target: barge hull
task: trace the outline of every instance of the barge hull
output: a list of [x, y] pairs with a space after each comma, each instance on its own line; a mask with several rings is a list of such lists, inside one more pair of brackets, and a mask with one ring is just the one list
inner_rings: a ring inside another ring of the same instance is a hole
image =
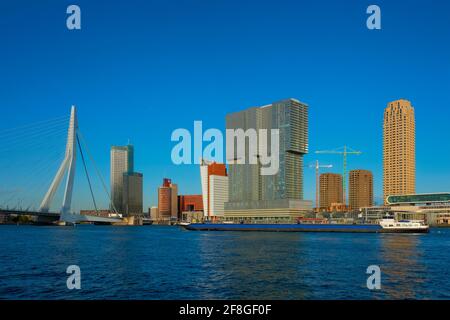
[[384, 229], [378, 225], [334, 225], [330, 224], [324, 225], [318, 225], [310, 224], [312, 225], [300, 224], [192, 224], [184, 226], [187, 230], [198, 231], [248, 231], [271, 232], [317, 232], [362, 233], [427, 233], [429, 229]]

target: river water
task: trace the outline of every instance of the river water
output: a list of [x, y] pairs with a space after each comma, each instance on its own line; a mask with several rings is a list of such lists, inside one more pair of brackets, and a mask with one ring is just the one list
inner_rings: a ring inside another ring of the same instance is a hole
[[[2, 225], [0, 229], [0, 299], [450, 299], [450, 229], [432, 229], [430, 234], [415, 235], [409, 234], [286, 233], [250, 232], [206, 232], [186, 231], [180, 227], [158, 226], [124, 227], [98, 226], [85, 225], [73, 227], [47, 227]], [[68, 290], [66, 283], [68, 276], [66, 270], [69, 265], [78, 265], [81, 271], [81, 290]], [[368, 290], [366, 283], [369, 276], [366, 271], [371, 264], [381, 268], [381, 290]]]

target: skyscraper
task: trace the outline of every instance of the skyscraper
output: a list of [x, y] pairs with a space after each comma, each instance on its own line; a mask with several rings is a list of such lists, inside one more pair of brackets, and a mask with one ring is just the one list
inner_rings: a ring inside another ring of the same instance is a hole
[[133, 172], [131, 173], [124, 173], [123, 176], [124, 183], [123, 202], [123, 212], [125, 216], [139, 215], [143, 215], [143, 175], [140, 173]]
[[158, 189], [158, 210], [160, 219], [165, 220], [176, 219], [178, 214], [178, 199], [177, 194], [178, 192], [177, 185], [172, 183], [171, 179], [163, 178], [163, 184]]
[[[258, 142], [261, 138], [259, 130], [264, 129], [268, 130], [267, 136], [270, 137], [270, 129], [279, 129], [279, 171], [273, 175], [261, 175], [261, 162], [254, 164], [249, 163], [250, 140], [246, 139], [245, 153], [246, 163], [242, 164], [229, 164], [229, 201], [225, 205], [225, 217], [237, 219], [289, 219], [300, 215], [312, 207], [312, 201], [303, 201], [303, 156], [308, 153], [308, 106], [295, 99], [288, 99], [260, 107], [255, 107], [242, 111], [226, 115], [226, 129], [241, 129], [245, 131], [252, 129], [256, 130]], [[269, 142], [267, 148], [270, 155], [272, 151]], [[238, 159], [229, 159], [227, 154], [227, 161]]]
[[343, 190], [342, 175], [333, 173], [325, 173], [320, 175], [320, 209], [323, 211], [329, 211], [331, 207], [337, 204], [342, 204], [343, 194]]
[[363, 207], [369, 207], [373, 206], [373, 176], [371, 172], [366, 170], [353, 170], [349, 172], [349, 205], [351, 210], [356, 210]]
[[120, 213], [124, 212], [123, 202], [124, 200], [124, 174], [128, 173], [132, 173], [134, 169], [134, 149], [132, 145], [128, 145], [126, 146], [112, 146], [110, 154], [110, 169], [111, 191], [111, 209], [116, 210]]
[[415, 194], [415, 124], [414, 109], [408, 100], [401, 99], [389, 103], [384, 113], [383, 140], [383, 187], [384, 201], [386, 202], [387, 196], [392, 195]]
[[218, 217], [224, 217], [224, 205], [228, 200], [228, 178], [225, 164], [210, 162], [203, 159], [202, 158], [200, 166], [201, 184], [202, 188], [203, 210], [205, 218], [214, 220]]

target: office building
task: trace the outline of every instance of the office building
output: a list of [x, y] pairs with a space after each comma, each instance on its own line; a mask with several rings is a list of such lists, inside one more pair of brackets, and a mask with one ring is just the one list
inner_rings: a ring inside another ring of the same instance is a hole
[[204, 218], [210, 220], [215, 220], [224, 216], [224, 208], [225, 204], [228, 200], [228, 178], [225, 164], [223, 164], [212, 162], [202, 159], [200, 166], [200, 170], [202, 193]]
[[143, 174], [135, 172], [130, 173], [124, 173], [123, 176], [124, 185], [123, 200], [123, 214], [126, 216], [143, 215]]
[[[320, 211], [335, 211], [336, 208], [342, 208], [343, 202], [343, 190], [342, 175], [333, 173], [324, 173], [320, 175]], [[336, 211], [341, 211], [340, 209]]]
[[203, 216], [203, 202], [202, 195], [178, 195], [178, 220], [186, 221], [188, 216], [193, 216], [194, 213], [198, 214], [198, 216]]
[[383, 187], [384, 201], [386, 202], [387, 197], [391, 195], [415, 194], [415, 126], [414, 109], [409, 101], [401, 99], [396, 101], [390, 102], [384, 112], [383, 141]]
[[349, 204], [350, 210], [357, 210], [363, 207], [369, 207], [373, 206], [373, 176], [371, 172], [366, 170], [353, 170], [349, 172]]
[[134, 149], [132, 145], [125, 146], [112, 146], [110, 153], [110, 165], [111, 199], [111, 210], [117, 210], [117, 212], [122, 213], [124, 212], [123, 201], [124, 203], [124, 174], [128, 173], [132, 173], [134, 169]]
[[[312, 201], [303, 201], [303, 156], [308, 153], [308, 106], [295, 99], [287, 99], [260, 107], [255, 107], [242, 111], [226, 115], [226, 129], [241, 129], [245, 132], [249, 129], [255, 129], [258, 142], [262, 138], [259, 129], [267, 129], [267, 137], [271, 137], [270, 130], [279, 129], [279, 168], [277, 173], [272, 175], [261, 175], [261, 167], [267, 167], [259, 162], [255, 164], [249, 163], [250, 146], [249, 139], [246, 139], [244, 164], [230, 163], [228, 167], [229, 183], [229, 200], [225, 205], [225, 217], [229, 220], [291, 220], [312, 209]], [[267, 145], [268, 154], [272, 154], [270, 141]], [[235, 161], [240, 159], [229, 159], [227, 154], [227, 161]]]
[[153, 207], [149, 208], [149, 213], [150, 219], [155, 221], [159, 219], [159, 214], [158, 207], [152, 206]]
[[178, 200], [177, 196], [178, 194], [178, 190], [177, 185], [172, 183], [171, 179], [164, 178], [162, 186], [158, 188], [158, 205], [159, 219], [164, 220], [172, 220], [177, 219], [178, 213]]
[[180, 216], [181, 212], [188, 211], [202, 211], [203, 213], [203, 202], [202, 195], [178, 195], [178, 213]]
[[134, 148], [131, 144], [126, 146], [111, 146], [111, 165], [110, 169], [111, 189], [111, 211], [115, 211], [126, 216], [143, 215], [143, 174], [134, 171]]

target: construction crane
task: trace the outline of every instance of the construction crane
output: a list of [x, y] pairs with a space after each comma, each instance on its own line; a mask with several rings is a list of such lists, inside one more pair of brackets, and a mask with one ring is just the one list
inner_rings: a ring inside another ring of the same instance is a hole
[[346, 186], [347, 166], [347, 155], [359, 155], [363, 153], [360, 151], [356, 151], [349, 147], [345, 146], [341, 147], [334, 150], [331, 150], [315, 151], [316, 154], [338, 154], [343, 155], [343, 204], [346, 205]]
[[317, 159], [315, 163], [316, 164], [313, 164], [309, 165], [309, 168], [315, 168], [316, 174], [316, 196], [315, 194], [316, 200], [316, 212], [319, 212], [319, 172], [320, 168], [331, 168], [334, 166], [330, 165], [321, 165]]

